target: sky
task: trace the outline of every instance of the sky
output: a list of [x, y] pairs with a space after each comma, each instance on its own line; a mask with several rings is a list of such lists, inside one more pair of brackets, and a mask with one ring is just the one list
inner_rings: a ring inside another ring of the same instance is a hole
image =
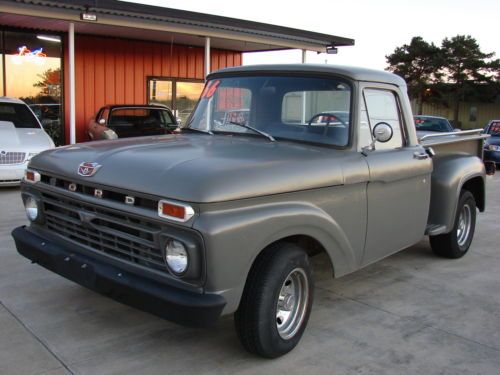
[[[377, 69], [383, 69], [387, 66], [385, 56], [392, 53], [396, 47], [410, 42], [413, 36], [421, 36], [427, 41], [440, 45], [442, 40], [459, 34], [470, 35], [477, 40], [483, 52], [496, 52], [496, 57], [500, 58], [500, 41], [498, 30], [500, 22], [500, 0], [417, 0], [322, 0], [293, 1], [252, 0], [248, 1], [228, 0], [143, 0], [134, 2], [237, 18], [335, 35], [355, 39], [355, 46], [341, 47], [337, 55], [318, 54], [314, 52], [308, 52], [306, 58], [308, 63], [323, 63], [360, 66]], [[301, 63], [301, 50], [244, 54], [243, 64], [284, 63]]]

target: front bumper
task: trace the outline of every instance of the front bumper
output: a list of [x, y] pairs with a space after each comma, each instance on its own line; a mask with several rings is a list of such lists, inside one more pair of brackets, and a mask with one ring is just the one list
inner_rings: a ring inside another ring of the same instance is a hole
[[18, 252], [25, 257], [38, 264], [64, 277], [90, 289], [110, 297], [118, 301], [180, 324], [191, 326], [202, 327], [213, 325], [219, 317], [226, 303], [225, 299], [221, 295], [196, 293], [176, 288], [128, 271], [101, 261], [72, 251], [56, 243], [47, 240], [31, 232], [25, 227], [17, 227], [12, 233]]
[[11, 165], [0, 165], [0, 186], [14, 186], [19, 185], [23, 177], [28, 164], [28, 162], [24, 162], [26, 163]]

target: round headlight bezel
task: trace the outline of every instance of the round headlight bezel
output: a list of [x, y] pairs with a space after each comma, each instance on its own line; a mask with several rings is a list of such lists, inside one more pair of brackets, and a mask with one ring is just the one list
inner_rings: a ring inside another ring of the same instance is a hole
[[[181, 241], [174, 238], [170, 238], [165, 242], [164, 249], [164, 260], [166, 265], [168, 269], [172, 274], [176, 276], [180, 276], [185, 275], [188, 271], [190, 263], [188, 248], [186, 244]], [[179, 267], [178, 263], [179, 261], [184, 262], [183, 268]]]
[[24, 203], [26, 215], [27, 217], [30, 222], [36, 222], [40, 217], [40, 210], [39, 205], [37, 201], [33, 196], [29, 195], [25, 197]]

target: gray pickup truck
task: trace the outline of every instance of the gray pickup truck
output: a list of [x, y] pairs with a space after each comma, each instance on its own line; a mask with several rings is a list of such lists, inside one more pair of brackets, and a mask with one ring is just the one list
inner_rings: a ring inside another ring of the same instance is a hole
[[433, 251], [441, 257], [460, 258], [468, 251], [473, 238], [477, 210], [485, 210], [485, 168], [480, 158], [484, 136], [474, 131], [428, 136], [418, 141], [404, 81], [394, 74], [364, 69], [323, 65], [278, 65], [230, 68], [210, 74], [197, 107], [179, 134], [70, 145], [42, 153], [31, 160], [22, 187], [22, 197], [31, 225], [15, 229], [12, 233], [19, 253], [46, 268], [80, 284], [128, 304], [182, 324], [205, 326], [215, 323], [220, 316], [234, 313], [236, 330], [244, 347], [253, 353], [273, 359], [295, 348], [306, 327], [313, 301], [314, 282], [309, 258], [326, 252], [334, 278], [342, 276], [419, 242], [427, 234]]

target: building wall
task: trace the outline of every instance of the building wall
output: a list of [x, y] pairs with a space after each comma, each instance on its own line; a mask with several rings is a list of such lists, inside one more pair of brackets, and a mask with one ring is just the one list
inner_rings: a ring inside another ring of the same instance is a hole
[[[461, 123], [463, 129], [471, 129], [482, 128], [491, 120], [496, 119], [500, 119], [500, 97], [497, 97], [496, 101], [492, 103], [472, 102], [464, 102], [459, 105], [459, 120]], [[424, 103], [422, 114], [439, 116], [447, 118], [451, 121], [453, 118], [453, 106], [451, 105], [448, 107], [443, 105], [428, 103]], [[416, 113], [417, 107], [417, 103], [413, 100], [411, 103], [413, 112]], [[476, 112], [475, 121], [471, 117], [471, 108], [476, 108]]]
[[[175, 78], [197, 79], [204, 80], [204, 49], [200, 47], [192, 47], [152, 42], [78, 35], [75, 38], [76, 111], [76, 134], [77, 142], [88, 140], [85, 131], [86, 124], [101, 106], [109, 104], [145, 104], [147, 99], [147, 77], [151, 76]], [[242, 54], [238, 52], [211, 49], [211, 70], [233, 66], [242, 65]], [[66, 46], [64, 63], [65, 79], [65, 112], [66, 142], [69, 142], [69, 124], [68, 51]]]

